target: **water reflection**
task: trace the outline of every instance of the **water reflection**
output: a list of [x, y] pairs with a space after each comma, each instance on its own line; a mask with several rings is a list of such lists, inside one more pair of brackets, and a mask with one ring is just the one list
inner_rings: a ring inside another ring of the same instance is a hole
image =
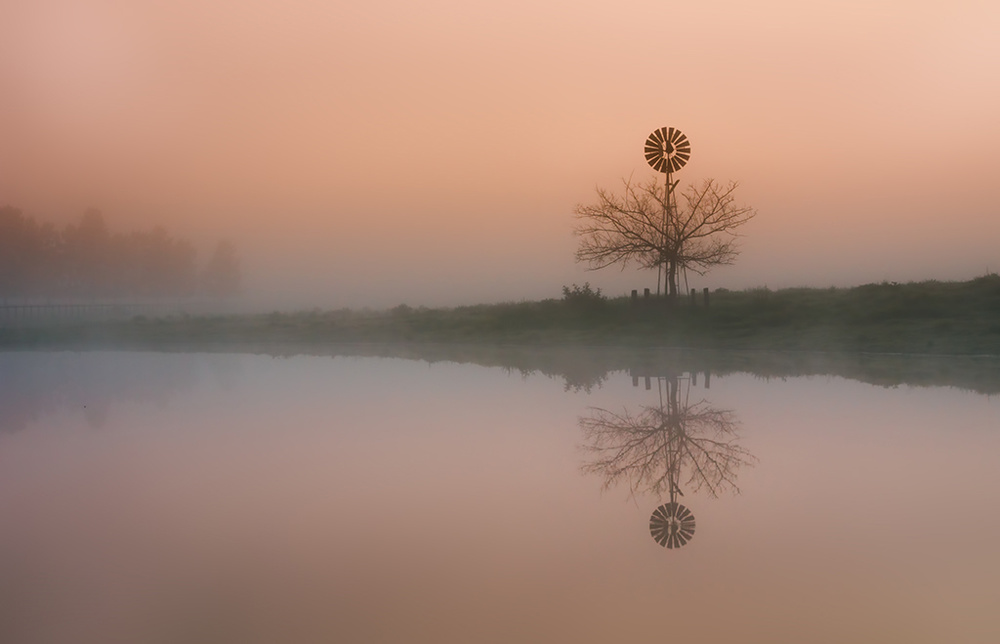
[[105, 424], [111, 402], [156, 400], [161, 402], [173, 396], [169, 392], [196, 388], [192, 384], [205, 366], [218, 381], [232, 383], [240, 371], [238, 352], [275, 357], [316, 356], [351, 358], [386, 357], [437, 363], [475, 364], [527, 375], [536, 373], [563, 380], [565, 390], [589, 393], [600, 388], [611, 375], [623, 372], [654, 374], [670, 371], [704, 374], [706, 389], [710, 378], [746, 374], [767, 380], [809, 376], [834, 376], [882, 386], [951, 387], [991, 395], [1000, 393], [1000, 356], [959, 356], [836, 354], [800, 352], [733, 351], [632, 347], [529, 346], [469, 344], [384, 344], [319, 345], [311, 344], [192, 346], [193, 353], [71, 352], [0, 352], [0, 432], [15, 432], [56, 408], [83, 410], [92, 426]]
[[650, 519], [650, 531], [657, 543], [671, 549], [685, 545], [694, 536], [695, 522], [694, 514], [677, 500], [684, 495], [682, 484], [691, 492], [704, 491], [713, 498], [728, 490], [739, 492], [736, 482], [739, 469], [756, 461], [748, 450], [739, 445], [738, 420], [731, 410], [714, 408], [704, 399], [692, 400], [693, 376], [668, 375], [656, 377], [658, 404], [633, 411], [624, 409], [620, 412], [594, 407], [578, 421], [585, 439], [584, 449], [591, 454], [591, 459], [583, 465], [583, 471], [601, 476], [606, 489], [627, 481], [631, 497], [647, 494], [670, 500], [654, 510]]
[[[963, 642], [1000, 642], [993, 598], [999, 577], [1000, 491], [1000, 401], [951, 389], [875, 388], [842, 379], [774, 379], [728, 374], [711, 363], [711, 390], [707, 390], [705, 363], [659, 360], [626, 364], [590, 393], [565, 393], [557, 377], [509, 377], [502, 370], [414, 361], [216, 356], [234, 375], [227, 386], [211, 356], [38, 353], [0, 356], [6, 402], [29, 393], [39, 414], [19, 432], [0, 432], [0, 642], [41, 644], [327, 642], [558, 642], [654, 641], [668, 624], [674, 639], [695, 642]], [[104, 429], [87, 432], [81, 415], [102, 396], [111, 403]], [[604, 482], [637, 504], [604, 500], [593, 490]], [[651, 512], [674, 501], [657, 516], [659, 543], [646, 532]], [[927, 507], [948, 507], [948, 521], [928, 521]], [[590, 432], [585, 440], [576, 421], [583, 415]], [[580, 476], [584, 459], [595, 475]], [[729, 498], [738, 484], [746, 496]]]
[[233, 386], [241, 374], [240, 356], [217, 354], [155, 354], [136, 352], [0, 352], [0, 434], [17, 432], [59, 410], [82, 413], [89, 427], [99, 429], [106, 425], [113, 409], [129, 402], [163, 407], [170, 400], [196, 390], [201, 380], [206, 377], [225, 386]]
[[395, 357], [436, 363], [441, 362], [467, 363], [499, 367], [524, 374], [538, 373], [563, 379], [567, 390], [588, 391], [599, 387], [612, 373], [626, 371], [661, 372], [668, 369], [724, 376], [744, 373], [765, 379], [823, 375], [835, 376], [885, 387], [909, 386], [952, 387], [987, 394], [1000, 394], [1000, 358], [993, 356], [955, 356], [754, 351], [750, 350], [706, 350], [657, 347], [602, 347], [465, 344], [362, 344], [319, 347], [314, 345], [269, 347], [255, 345], [244, 349], [249, 352], [286, 356], [299, 354], [368, 357]]

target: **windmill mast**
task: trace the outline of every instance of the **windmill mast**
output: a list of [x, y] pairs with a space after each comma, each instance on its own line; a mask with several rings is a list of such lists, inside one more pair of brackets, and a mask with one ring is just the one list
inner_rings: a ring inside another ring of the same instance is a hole
[[[673, 215], [673, 202], [672, 195], [677, 184], [672, 179], [672, 173], [685, 165], [691, 155], [691, 144], [687, 137], [678, 129], [671, 127], [664, 127], [653, 131], [645, 141], [644, 154], [647, 162], [654, 170], [665, 174], [665, 190], [662, 223], [663, 244], [661, 250], [660, 264], [664, 274], [664, 294], [667, 295], [668, 263], [676, 261], [665, 256], [668, 245], [668, 232], [667, 225]], [[660, 274], [658, 268], [658, 284]]]

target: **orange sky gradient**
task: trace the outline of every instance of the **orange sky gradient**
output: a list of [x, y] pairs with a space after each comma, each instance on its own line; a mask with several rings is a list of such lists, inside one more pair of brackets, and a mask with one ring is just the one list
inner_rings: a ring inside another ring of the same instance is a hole
[[595, 186], [613, 186], [623, 177], [652, 175], [642, 156], [643, 140], [655, 127], [677, 126], [692, 140], [692, 159], [676, 176], [683, 184], [709, 178], [741, 181], [741, 200], [757, 208], [737, 264], [691, 280], [691, 287], [828, 286], [892, 280], [965, 279], [1000, 269], [1000, 37], [1000, 5], [988, 1], [866, 2], [570, 2], [514, 0], [489, 4], [455, 0], [346, 2], [291, 0], [196, 1], [0, 0], [0, 204], [13, 204], [39, 219], [63, 223], [95, 205], [117, 230], [166, 224], [172, 233], [196, 240], [205, 253], [218, 237], [236, 241], [245, 262], [248, 299], [275, 307], [441, 305], [558, 297], [564, 284], [590, 282], [611, 295], [657, 285], [654, 272], [585, 271], [573, 261], [572, 206], [592, 199]]

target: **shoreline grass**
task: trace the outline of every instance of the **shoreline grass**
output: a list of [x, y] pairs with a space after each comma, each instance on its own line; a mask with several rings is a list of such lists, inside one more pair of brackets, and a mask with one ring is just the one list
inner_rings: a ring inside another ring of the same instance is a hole
[[88, 345], [128, 348], [152, 348], [199, 344], [412, 342], [417, 343], [473, 343], [568, 346], [599, 345], [630, 347], [669, 347], [703, 349], [777, 350], [948, 355], [1000, 355], [1000, 276], [989, 275], [963, 282], [880, 283], [847, 288], [792, 288], [773, 291], [765, 288], [731, 291], [719, 289], [711, 293], [707, 308], [700, 292], [694, 300], [686, 296], [669, 308], [662, 299], [606, 298], [586, 287], [566, 288], [562, 299], [440, 308], [400, 306], [381, 312], [341, 310], [223, 316], [146, 318], [139, 315], [129, 320], [99, 323], [0, 328], [0, 349], [72, 347]]

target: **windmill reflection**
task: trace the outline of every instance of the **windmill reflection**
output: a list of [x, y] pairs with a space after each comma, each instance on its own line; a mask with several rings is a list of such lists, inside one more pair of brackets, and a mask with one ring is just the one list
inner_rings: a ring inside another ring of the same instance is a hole
[[584, 449], [593, 456], [583, 467], [583, 471], [603, 476], [605, 489], [627, 481], [632, 495], [651, 494], [670, 500], [654, 510], [650, 519], [650, 532], [658, 544], [672, 549], [685, 545], [694, 536], [695, 520], [693, 513], [677, 501], [683, 496], [682, 483], [690, 492], [705, 491], [713, 498], [728, 490], [739, 493], [736, 480], [739, 469], [755, 462], [754, 456], [738, 444], [738, 421], [732, 411], [713, 408], [703, 399], [691, 402], [692, 378], [673, 375], [657, 377], [659, 405], [643, 407], [635, 414], [624, 408], [620, 413], [593, 407], [589, 414], [578, 419], [585, 438]]

